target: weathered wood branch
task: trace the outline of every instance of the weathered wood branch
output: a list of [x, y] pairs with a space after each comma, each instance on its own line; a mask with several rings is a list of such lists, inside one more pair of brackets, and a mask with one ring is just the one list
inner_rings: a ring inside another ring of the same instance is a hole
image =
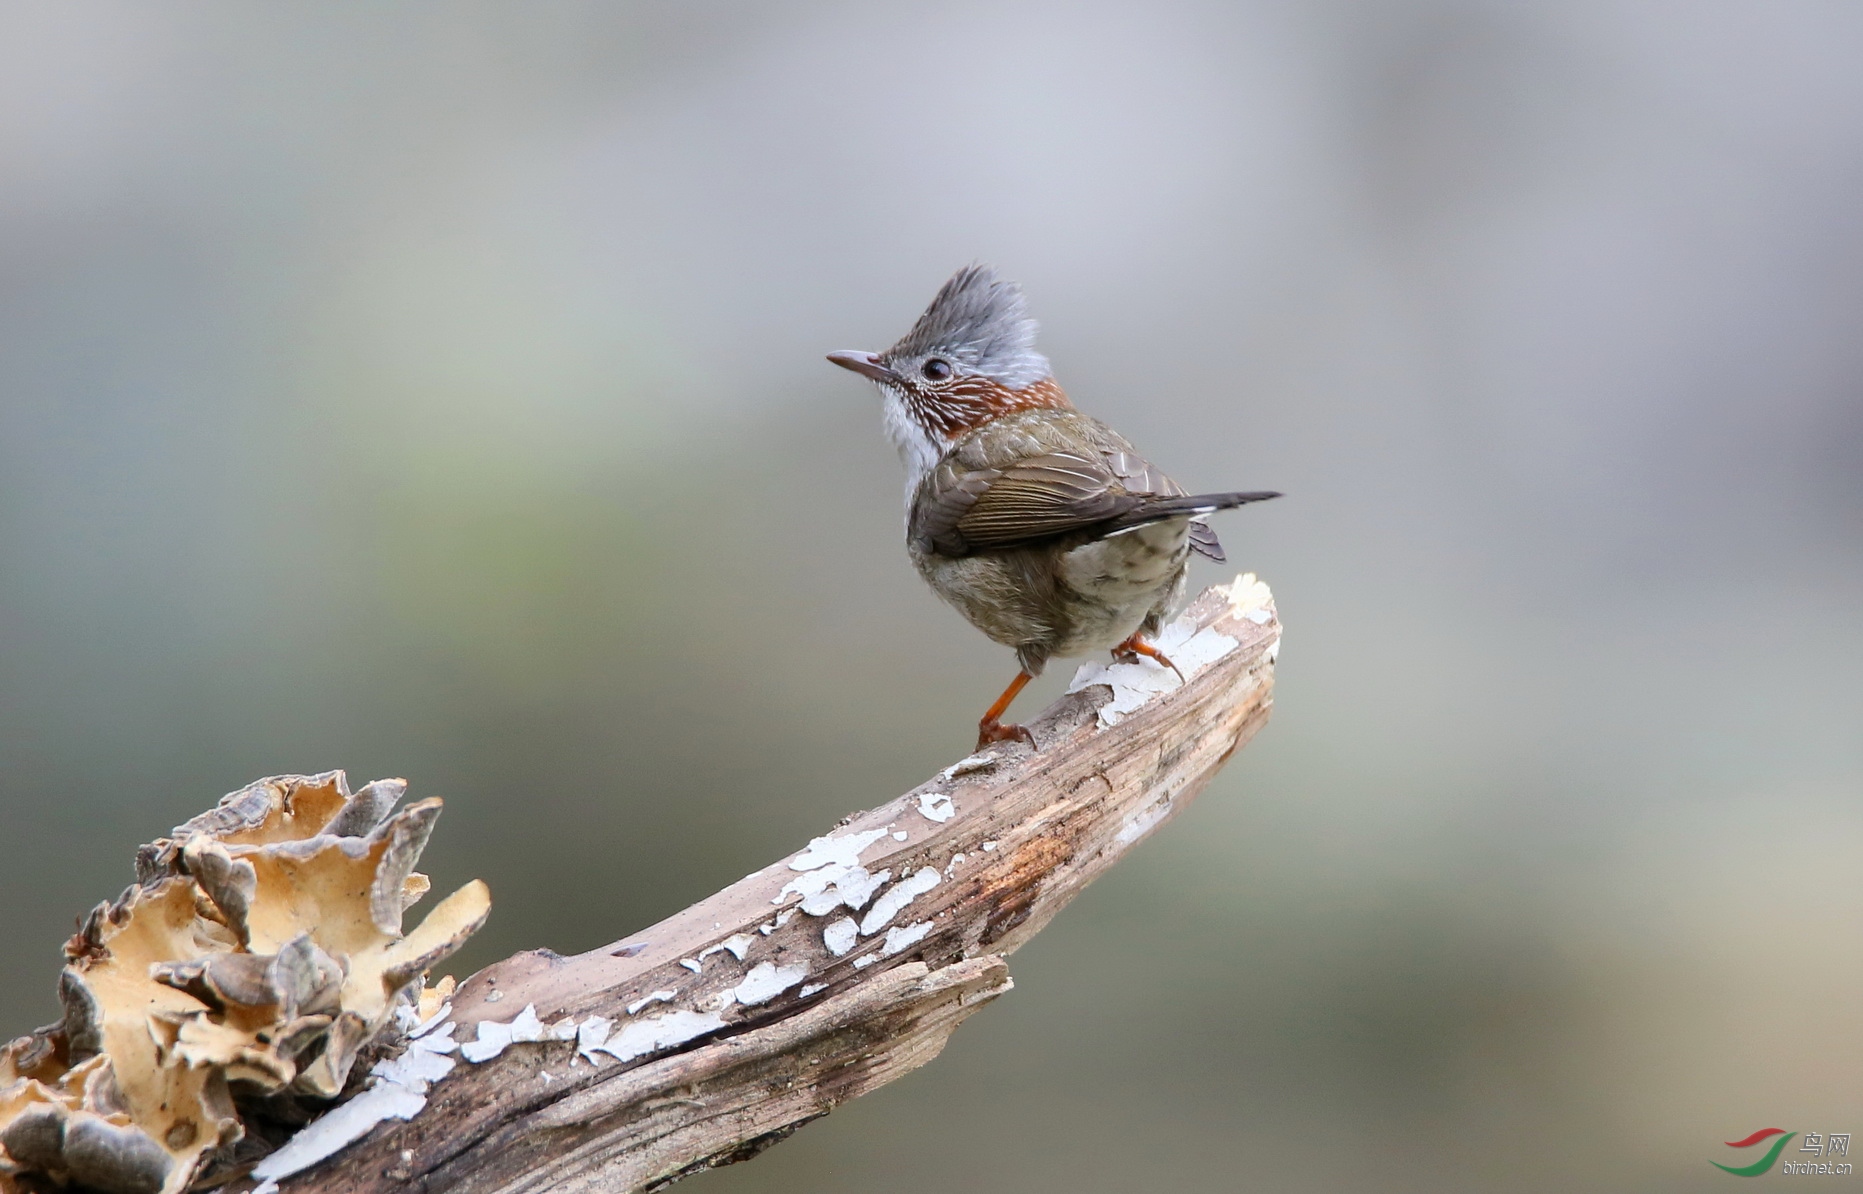
[[426, 1107], [409, 1121], [388, 1123], [326, 1162], [282, 1182], [284, 1191], [358, 1194], [415, 1191], [467, 1194], [649, 1190], [690, 1172], [748, 1158], [810, 1120], [933, 1059], [962, 1019], [1012, 986], [1003, 957], [1031, 938], [1073, 895], [1187, 803], [1268, 717], [1280, 629], [1265, 589], [1249, 578], [1205, 592], [1179, 620], [1195, 637], [1177, 653], [1190, 682], [1148, 698], [1143, 689], [1167, 687], [1146, 663], [1058, 700], [1031, 724], [1039, 749], [1004, 743], [960, 762], [897, 800], [849, 819], [824, 838], [656, 925], [576, 958], [531, 950], [478, 972], [456, 992], [453, 1014], [463, 1041], [480, 1021], [505, 1021], [531, 1004], [544, 1021], [606, 1017], [621, 1031], [635, 1025], [713, 1024], [690, 1040], [627, 1060], [578, 1054], [574, 1040], [515, 1045], [485, 1064], [461, 1067], [434, 1087]]

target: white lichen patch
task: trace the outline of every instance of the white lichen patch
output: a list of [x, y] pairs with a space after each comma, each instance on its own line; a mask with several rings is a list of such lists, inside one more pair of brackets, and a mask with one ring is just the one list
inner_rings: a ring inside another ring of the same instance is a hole
[[668, 989], [661, 989], [652, 992], [626, 1005], [626, 1013], [631, 1016], [636, 1015], [642, 1008], [657, 1002], [668, 1002], [676, 998], [676, 991]]
[[904, 830], [900, 830], [892, 833], [891, 835], [895, 841], [904, 842], [909, 839], [909, 832]]
[[679, 965], [694, 973], [702, 973], [702, 964], [698, 959], [689, 958], [680, 960]]
[[621, 1061], [629, 1061], [656, 1051], [681, 1044], [724, 1027], [724, 1021], [716, 1014], [702, 1013], [682, 1009], [640, 1019], [627, 1024], [617, 1033], [592, 1048], [591, 1052], [606, 1053]]
[[949, 820], [955, 811], [954, 803], [950, 795], [934, 792], [924, 792], [917, 798], [918, 811], [929, 820], [939, 823]]
[[[715, 1011], [699, 1012], [681, 1009], [633, 1020], [616, 1031], [613, 1019], [594, 1014], [579, 1022], [569, 1016], [548, 1025], [538, 1019], [532, 1004], [510, 1022], [479, 1021], [476, 1040], [458, 1045], [459, 1056], [475, 1065], [493, 1059], [514, 1043], [555, 1041], [574, 1042], [574, 1056], [595, 1063], [600, 1053], [625, 1061], [680, 1044], [725, 1026], [717, 1012], [740, 1000], [741, 992], [753, 997], [742, 1002], [763, 1002], [800, 981], [805, 972], [797, 966], [792, 974], [765, 963], [753, 968], [739, 988], [718, 993]], [[649, 1003], [673, 998], [674, 992], [660, 990], [628, 1007], [630, 1016]], [[444, 1048], [432, 1046], [434, 1053], [453, 1049], [449, 1023]]]
[[827, 989], [828, 984], [822, 983], [804, 984], [798, 991], [798, 999], [806, 999]]
[[783, 927], [794, 917], [795, 909], [791, 908], [783, 911], [771, 921], [760, 926], [758, 931], [766, 936]]
[[750, 934], [740, 933], [729, 938], [700, 952], [697, 957], [701, 964], [710, 955], [721, 952], [729, 952], [740, 961], [744, 960], [754, 939]]
[[978, 753], [967, 757], [949, 766], [939, 773], [939, 779], [945, 781], [993, 767], [997, 764], [998, 758], [992, 753]]
[[286, 1144], [259, 1162], [251, 1174], [261, 1180], [253, 1194], [272, 1194], [279, 1189], [278, 1180], [301, 1171], [333, 1155], [384, 1121], [410, 1119], [426, 1106], [426, 1094], [383, 1083], [372, 1087], [326, 1114], [294, 1135]]
[[788, 863], [789, 869], [797, 871], [808, 871], [832, 864], [850, 867], [858, 863], [862, 852], [890, 831], [885, 828], [836, 836], [826, 836], [812, 839], [808, 847]]
[[772, 963], [764, 962], [752, 967], [733, 992], [738, 1003], [749, 1007], [767, 1002], [807, 977], [807, 968], [799, 965], [779, 967]]
[[[1243, 573], [1224, 591], [1231, 608], [1231, 617], [1242, 617], [1258, 624], [1263, 624], [1269, 619], [1268, 608], [1272, 602], [1272, 595], [1269, 587], [1252, 573]], [[1258, 612], [1264, 616], [1253, 616]]]
[[[1109, 662], [1083, 664], [1066, 690], [1071, 694], [1099, 684], [1112, 688], [1112, 699], [1098, 709], [1098, 719], [1103, 727], [1115, 725], [1159, 694], [1173, 690], [1183, 685], [1176, 671], [1144, 656], [1134, 663]], [[1187, 679], [1234, 650], [1238, 641], [1207, 627], [1193, 632], [1191, 625], [1181, 618], [1167, 625], [1154, 642], [1159, 651], [1170, 658]]]
[[270, 1194], [278, 1189], [278, 1181], [321, 1162], [387, 1120], [409, 1120], [426, 1106], [428, 1088], [454, 1070], [456, 1062], [447, 1055], [456, 1048], [452, 1035], [455, 1026], [449, 1022], [435, 1031], [433, 1024], [423, 1025], [422, 1034], [411, 1039], [402, 1056], [377, 1062], [371, 1069], [370, 1084], [361, 1094], [336, 1107], [292, 1136], [284, 1145], [261, 1160], [251, 1174], [261, 1182], [253, 1194]]
[[852, 947], [857, 939], [858, 927], [854, 920], [845, 917], [828, 924], [823, 931], [823, 944], [834, 957], [844, 956]]
[[997, 841], [986, 841], [981, 844], [981, 849], [986, 853], [995, 851], [1001, 843]]
[[410, 1041], [405, 1051], [398, 1057], [377, 1062], [371, 1069], [371, 1074], [385, 1082], [409, 1087], [437, 1082], [455, 1068], [456, 1062], [448, 1055], [456, 1050], [458, 1044], [451, 1038], [454, 1025], [448, 1024], [444, 1032]]
[[923, 921], [905, 926], [897, 926], [889, 928], [878, 955], [883, 958], [892, 956], [915, 944], [924, 938], [932, 928], [932, 921]]
[[861, 935], [872, 935], [888, 925], [913, 899], [937, 886], [941, 878], [937, 868], [924, 867], [912, 875], [902, 879], [878, 897], [859, 927]]
[[797, 908], [811, 916], [823, 916], [844, 905], [854, 911], [865, 907], [879, 887], [891, 879], [892, 872], [886, 869], [872, 875], [859, 864], [845, 865], [836, 863], [805, 873], [784, 886], [776, 898], [777, 903], [797, 893], [803, 897]]
[[611, 1019], [598, 1015], [591, 1015], [578, 1026], [576, 1041], [576, 1055], [592, 1063], [597, 1063], [596, 1053], [606, 1041], [614, 1023]]
[[966, 860], [967, 855], [961, 852], [953, 855], [948, 862], [944, 872], [945, 877], [948, 879], [952, 877], [957, 867]]
[[879, 959], [877, 955], [873, 954], [868, 954], [855, 959], [852, 964], [855, 969], [862, 969], [876, 963]]
[[479, 1021], [476, 1040], [461, 1043], [459, 1047], [460, 1055], [469, 1062], [480, 1064], [497, 1056], [513, 1043], [536, 1042], [551, 1039], [550, 1029], [537, 1018], [534, 1004], [528, 1004], [511, 1022]]

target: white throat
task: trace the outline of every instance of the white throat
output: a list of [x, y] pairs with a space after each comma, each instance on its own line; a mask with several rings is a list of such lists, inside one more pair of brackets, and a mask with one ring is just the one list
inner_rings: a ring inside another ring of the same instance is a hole
[[881, 385], [885, 429], [907, 469], [906, 494], [909, 503], [922, 479], [936, 466], [950, 446], [931, 433], [912, 417], [898, 391], [891, 386]]

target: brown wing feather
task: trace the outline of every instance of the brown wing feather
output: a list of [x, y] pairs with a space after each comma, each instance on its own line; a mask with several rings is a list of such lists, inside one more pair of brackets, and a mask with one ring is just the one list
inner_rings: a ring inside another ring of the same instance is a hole
[[[921, 549], [952, 557], [1015, 547], [1099, 526], [1159, 499], [1187, 496], [1184, 489], [1143, 457], [1112, 429], [1070, 411], [1071, 419], [1063, 422], [1052, 416], [1017, 437], [1001, 436], [953, 452], [928, 477], [913, 504], [908, 537]], [[1195, 522], [1191, 532], [1192, 548], [1220, 560], [1221, 550], [1208, 526]], [[1058, 431], [1065, 437], [1060, 444], [1052, 438]]]
[[973, 547], [996, 548], [1084, 529], [1118, 515], [1135, 504], [1104, 466], [1079, 454], [1057, 452], [1026, 460], [1002, 473], [956, 524], [958, 529]]
[[948, 460], [929, 476], [911, 507], [908, 537], [920, 549], [955, 558], [969, 554], [969, 547], [964, 536], [958, 529], [958, 523], [1001, 475], [1003, 470], [990, 468], [963, 470]]
[[1093, 527], [1134, 508], [1139, 503], [1101, 461], [1064, 450], [1023, 459], [1005, 468], [964, 471], [939, 469], [916, 505], [912, 537], [946, 556], [959, 556], [982, 550], [1002, 549]]
[[1110, 471], [1119, 478], [1127, 492], [1142, 495], [1149, 494], [1168, 497], [1185, 495], [1187, 491], [1141, 456], [1128, 448], [1104, 451], [1103, 455]]

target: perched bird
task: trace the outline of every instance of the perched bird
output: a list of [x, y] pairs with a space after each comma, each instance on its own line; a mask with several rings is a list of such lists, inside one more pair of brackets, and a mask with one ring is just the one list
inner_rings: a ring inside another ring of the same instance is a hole
[[1142, 654], [1177, 670], [1150, 642], [1183, 592], [1190, 551], [1223, 561], [1221, 543], [1202, 519], [1215, 511], [1280, 496], [1270, 491], [1191, 495], [1146, 460], [1120, 434], [1072, 406], [1034, 345], [1036, 328], [1019, 287], [976, 263], [950, 277], [905, 336], [885, 352], [837, 351], [828, 360], [876, 381], [884, 397], [884, 423], [908, 470], [906, 532], [909, 557], [934, 591], [992, 639], [1015, 650], [1021, 671], [979, 722], [978, 746], [1015, 738], [1035, 745], [1027, 728], [1000, 721], [1012, 700], [1051, 658], [1107, 651], [1129, 663]]

